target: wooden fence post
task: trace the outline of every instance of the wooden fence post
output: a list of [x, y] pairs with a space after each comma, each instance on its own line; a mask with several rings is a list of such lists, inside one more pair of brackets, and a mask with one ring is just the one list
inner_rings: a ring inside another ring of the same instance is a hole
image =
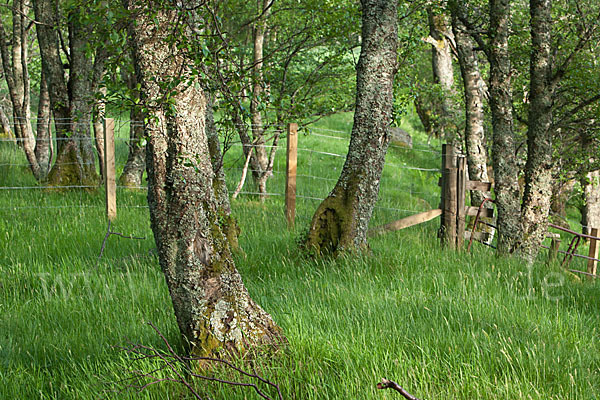
[[453, 146], [448, 144], [444, 144], [442, 150], [442, 201], [441, 207], [442, 211], [441, 222], [441, 239], [443, 244], [455, 249], [457, 241], [456, 239], [457, 229], [457, 170], [455, 150]]
[[[589, 250], [589, 257], [591, 258], [598, 259], [599, 250], [598, 241], [595, 239], [590, 239]], [[591, 274], [596, 275], [597, 269], [597, 260], [588, 260], [587, 272]], [[589, 235], [594, 237], [598, 237], [598, 228], [591, 228]]]
[[115, 127], [114, 119], [110, 118], [106, 118], [104, 121], [105, 138], [104, 143], [104, 153], [105, 159], [104, 165], [105, 171], [104, 171], [106, 194], [106, 212], [108, 220], [112, 221], [116, 216], [117, 209], [116, 208], [116, 194], [115, 161], [114, 127]]
[[548, 256], [548, 262], [552, 262], [556, 259], [558, 255], [558, 251], [560, 247], [561, 241], [560, 235], [558, 234], [553, 234], [549, 237], [551, 237], [551, 243]]
[[295, 219], [296, 197], [296, 183], [297, 163], [298, 125], [295, 123], [289, 123], [287, 130], [287, 146], [286, 169], [285, 209], [285, 211], [288, 227], [289, 229], [293, 228]]
[[466, 219], [466, 193], [467, 171], [467, 162], [466, 157], [460, 155], [457, 159], [457, 214], [456, 218], [457, 222], [456, 245], [458, 249], [462, 248], [464, 243]]

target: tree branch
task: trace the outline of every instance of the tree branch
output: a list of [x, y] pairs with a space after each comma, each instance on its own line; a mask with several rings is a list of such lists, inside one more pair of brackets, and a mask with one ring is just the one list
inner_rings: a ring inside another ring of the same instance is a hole
[[384, 378], [383, 377], [381, 382], [377, 384], [377, 388], [380, 389], [392, 389], [400, 393], [405, 399], [410, 400], [420, 400], [409, 393], [395, 382], [389, 380]]

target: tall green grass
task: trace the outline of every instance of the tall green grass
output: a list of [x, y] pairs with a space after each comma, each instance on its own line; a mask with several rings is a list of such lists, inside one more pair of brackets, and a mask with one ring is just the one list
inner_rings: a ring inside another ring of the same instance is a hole
[[[577, 279], [557, 266], [540, 262], [529, 268], [516, 260], [497, 259], [486, 247], [476, 246], [472, 254], [442, 250], [436, 237], [438, 220], [371, 239], [369, 253], [332, 259], [307, 259], [296, 247], [319, 201], [299, 199], [297, 228], [287, 231], [281, 196], [272, 196], [263, 204], [252, 195], [242, 195], [232, 206], [242, 228], [240, 242], [245, 254], [236, 254], [236, 263], [252, 296], [280, 323], [290, 343], [273, 358], [257, 360], [259, 372], [279, 384], [286, 399], [399, 399], [397, 393], [376, 390], [375, 385], [383, 376], [398, 382], [418, 397], [428, 399], [589, 399], [600, 397], [599, 286], [593, 282]], [[146, 238], [138, 241], [111, 236], [101, 259], [97, 260], [106, 230], [102, 191], [54, 193], [37, 190], [0, 190], [0, 399], [186, 398], [185, 389], [172, 383], [156, 384], [141, 393], [124, 389], [129, 370], [153, 371], [154, 361], [134, 361], [115, 346], [139, 343], [165, 349], [163, 342], [145, 322], [152, 321], [178, 349], [181, 345], [168, 292], [158, 265], [143, 191], [118, 192], [118, 216], [111, 230]], [[373, 225], [406, 216], [402, 210], [420, 210], [436, 206], [437, 180], [435, 173], [387, 167], [382, 178], [382, 192]], [[344, 160], [308, 152], [299, 159], [299, 174], [310, 176], [299, 180], [299, 192], [307, 197], [325, 197]], [[324, 133], [347, 138], [351, 118], [338, 115], [300, 137], [300, 147], [345, 155], [347, 142], [316, 136]], [[440, 162], [435, 153], [389, 149], [388, 164], [436, 168]], [[198, 381], [197, 390], [214, 399], [258, 399], [251, 390]], [[1, 185], [34, 184], [25, 168], [0, 167]], [[226, 160], [231, 188], [237, 184], [237, 154], [231, 153]], [[269, 191], [281, 192], [284, 179], [277, 172], [269, 183]], [[20, 157], [17, 151], [0, 143], [0, 157]], [[286, 161], [277, 159], [276, 172], [282, 170]]]

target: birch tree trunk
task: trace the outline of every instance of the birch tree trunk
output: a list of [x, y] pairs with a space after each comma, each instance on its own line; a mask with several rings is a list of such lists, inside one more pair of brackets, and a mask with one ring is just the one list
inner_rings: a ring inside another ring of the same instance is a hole
[[552, 136], [550, 130], [552, 122], [552, 89], [550, 85], [552, 67], [551, 62], [551, 49], [552, 45], [551, 30], [551, 14], [552, 4], [551, 0], [530, 0], [531, 30], [532, 44], [530, 66], [530, 109], [528, 123], [528, 148], [525, 175], [525, 186], [522, 210], [522, 223], [523, 229], [522, 238], [519, 242], [517, 250], [528, 262], [532, 263], [536, 257], [546, 233], [552, 193], [552, 169], [553, 165], [552, 154]]
[[582, 183], [584, 190], [584, 205], [582, 215], [583, 234], [584, 233], [590, 234], [591, 228], [600, 228], [600, 170], [596, 170], [588, 173], [585, 179]]
[[491, 35], [488, 52], [488, 56], [490, 64], [490, 78], [489, 87], [493, 132], [492, 160], [494, 172], [494, 185], [497, 210], [498, 254], [509, 254], [513, 252], [516, 244], [520, 239], [522, 230], [520, 220], [520, 192], [518, 182], [518, 175], [519, 171], [515, 155], [516, 151], [513, 132], [511, 65], [508, 50], [508, 40], [510, 32], [510, 0], [490, 0], [490, 29]]
[[[488, 158], [484, 124], [483, 91], [481, 87], [482, 78], [476, 53], [474, 49], [474, 42], [466, 30], [459, 17], [459, 5], [452, 3], [452, 24], [463, 84], [464, 90], [465, 114], [465, 129], [464, 138], [469, 178], [475, 181], [486, 182], [490, 181], [487, 170]], [[491, 193], [475, 190], [470, 192], [472, 206], [479, 207], [485, 199], [493, 197]], [[483, 231], [490, 233], [489, 244], [496, 230], [490, 226], [494, 224], [493, 218], [484, 217], [480, 219], [490, 225], [483, 225]], [[493, 207], [489, 202], [487, 207]]]
[[378, 195], [380, 178], [389, 141], [388, 133], [392, 115], [393, 87], [394, 76], [397, 69], [397, 0], [361, 0], [362, 10], [362, 40], [361, 51], [357, 67], [357, 88], [354, 121], [348, 153], [339, 180], [330, 194], [319, 206], [312, 220], [305, 244], [307, 249], [318, 254], [323, 253], [366, 248], [368, 224]]
[[262, 118], [261, 103], [265, 101], [263, 97], [264, 87], [263, 69], [264, 47], [265, 36], [267, 28], [267, 19], [270, 13], [271, 0], [261, 0], [261, 6], [257, 11], [261, 16], [255, 23], [253, 34], [253, 72], [252, 97], [250, 107], [254, 148], [254, 153], [259, 170], [252, 169], [252, 175], [259, 191], [261, 200], [266, 200], [266, 182], [269, 176], [268, 165], [268, 153], [265, 144], [264, 131]]
[[[229, 243], [220, 224], [217, 202], [213, 188], [214, 173], [208, 148], [206, 118], [207, 98], [200, 86], [191, 75], [189, 63], [180, 52], [171, 33], [174, 21], [182, 22], [175, 7], [162, 10], [158, 1], [130, 1], [129, 6], [134, 12], [136, 25], [130, 32], [135, 53], [136, 72], [142, 89], [142, 103], [147, 110], [145, 130], [149, 139], [147, 150], [147, 165], [149, 185], [148, 198], [152, 227], [158, 249], [160, 263], [170, 292], [178, 325], [186, 343], [190, 344], [192, 353], [198, 355], [215, 355], [220, 350], [243, 351], [258, 344], [273, 343], [282, 337], [281, 331], [268, 314], [251, 299], [233, 262]], [[169, 103], [164, 101], [166, 92], [171, 94]]]
[[51, 114], [50, 101], [47, 83], [45, 77], [44, 71], [42, 69], [40, 80], [40, 91], [38, 101], [37, 126], [37, 133], [35, 151], [35, 155], [41, 170], [41, 176], [46, 177], [50, 171], [53, 154], [53, 146], [51, 130]]
[[[487, 169], [488, 160], [484, 126], [484, 119], [483, 98], [480, 87], [481, 77], [477, 55], [474, 49], [474, 43], [464, 26], [460, 21], [457, 9], [454, 5], [452, 12], [452, 23], [460, 67], [463, 80], [465, 104], [465, 140], [469, 179], [477, 181], [488, 182], [489, 180]], [[473, 206], [479, 206], [485, 198], [491, 197], [491, 192], [471, 191], [471, 202]]]
[[23, 0], [14, 0], [12, 7], [12, 31], [10, 39], [5, 30], [4, 23], [0, 23], [0, 52], [4, 74], [13, 108], [14, 130], [18, 143], [23, 149], [34, 177], [39, 181], [44, 180], [46, 176], [44, 168], [40, 166], [35, 152], [36, 140], [31, 121], [31, 104], [30, 79], [28, 65], [29, 52], [28, 33], [28, 14], [31, 7]]
[[451, 43], [454, 39], [450, 24], [447, 19], [446, 15], [434, 12], [431, 7], [427, 7], [427, 11], [430, 34], [427, 40], [432, 46], [432, 66], [434, 82], [440, 85], [442, 92], [442, 97], [438, 128], [441, 131], [436, 134], [458, 148], [462, 147], [460, 141], [456, 136], [456, 124], [454, 120], [456, 112], [454, 101], [456, 94], [454, 87], [454, 79], [453, 58], [451, 48]]

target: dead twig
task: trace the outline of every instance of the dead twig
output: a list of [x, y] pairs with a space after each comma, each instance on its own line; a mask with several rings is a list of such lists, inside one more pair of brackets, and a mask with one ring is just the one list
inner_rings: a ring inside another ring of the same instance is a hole
[[131, 355], [131, 363], [146, 360], [158, 362], [159, 366], [148, 372], [135, 369], [129, 371], [132, 376], [124, 379], [119, 382], [129, 382], [123, 390], [132, 388], [140, 392], [152, 385], [164, 382], [171, 382], [183, 385], [193, 397], [200, 400], [205, 399], [195, 390], [193, 382], [188, 379], [193, 378], [227, 385], [252, 388], [260, 397], [266, 400], [275, 400], [254, 383], [228, 380], [206, 375], [201, 375], [194, 366], [201, 362], [222, 365], [242, 375], [256, 380], [260, 383], [267, 385], [276, 391], [278, 400], [284, 400], [278, 385], [260, 376], [253, 367], [252, 373], [246, 371], [223, 359], [208, 357], [191, 357], [178, 355], [166, 338], [154, 324], [148, 322], [164, 343], [167, 350], [158, 350], [152, 347], [139, 344], [134, 344], [130, 347], [115, 346]]
[[118, 232], [112, 232], [110, 228], [111, 228], [111, 222], [109, 219], [108, 224], [108, 226], [107, 231], [102, 243], [100, 253], [96, 264], [96, 268], [99, 266], [100, 260], [106, 247], [106, 244], [108, 239], [110, 235], [115, 235], [124, 238], [129, 239], [140, 240], [144, 240], [147, 238], [145, 237], [138, 237], [126, 235], [123, 234]]
[[410, 400], [419, 400], [418, 398], [414, 396], [409, 393], [399, 385], [397, 383], [384, 378], [382, 378], [381, 382], [377, 384], [377, 388], [380, 389], [392, 389], [400, 393], [405, 399]]

